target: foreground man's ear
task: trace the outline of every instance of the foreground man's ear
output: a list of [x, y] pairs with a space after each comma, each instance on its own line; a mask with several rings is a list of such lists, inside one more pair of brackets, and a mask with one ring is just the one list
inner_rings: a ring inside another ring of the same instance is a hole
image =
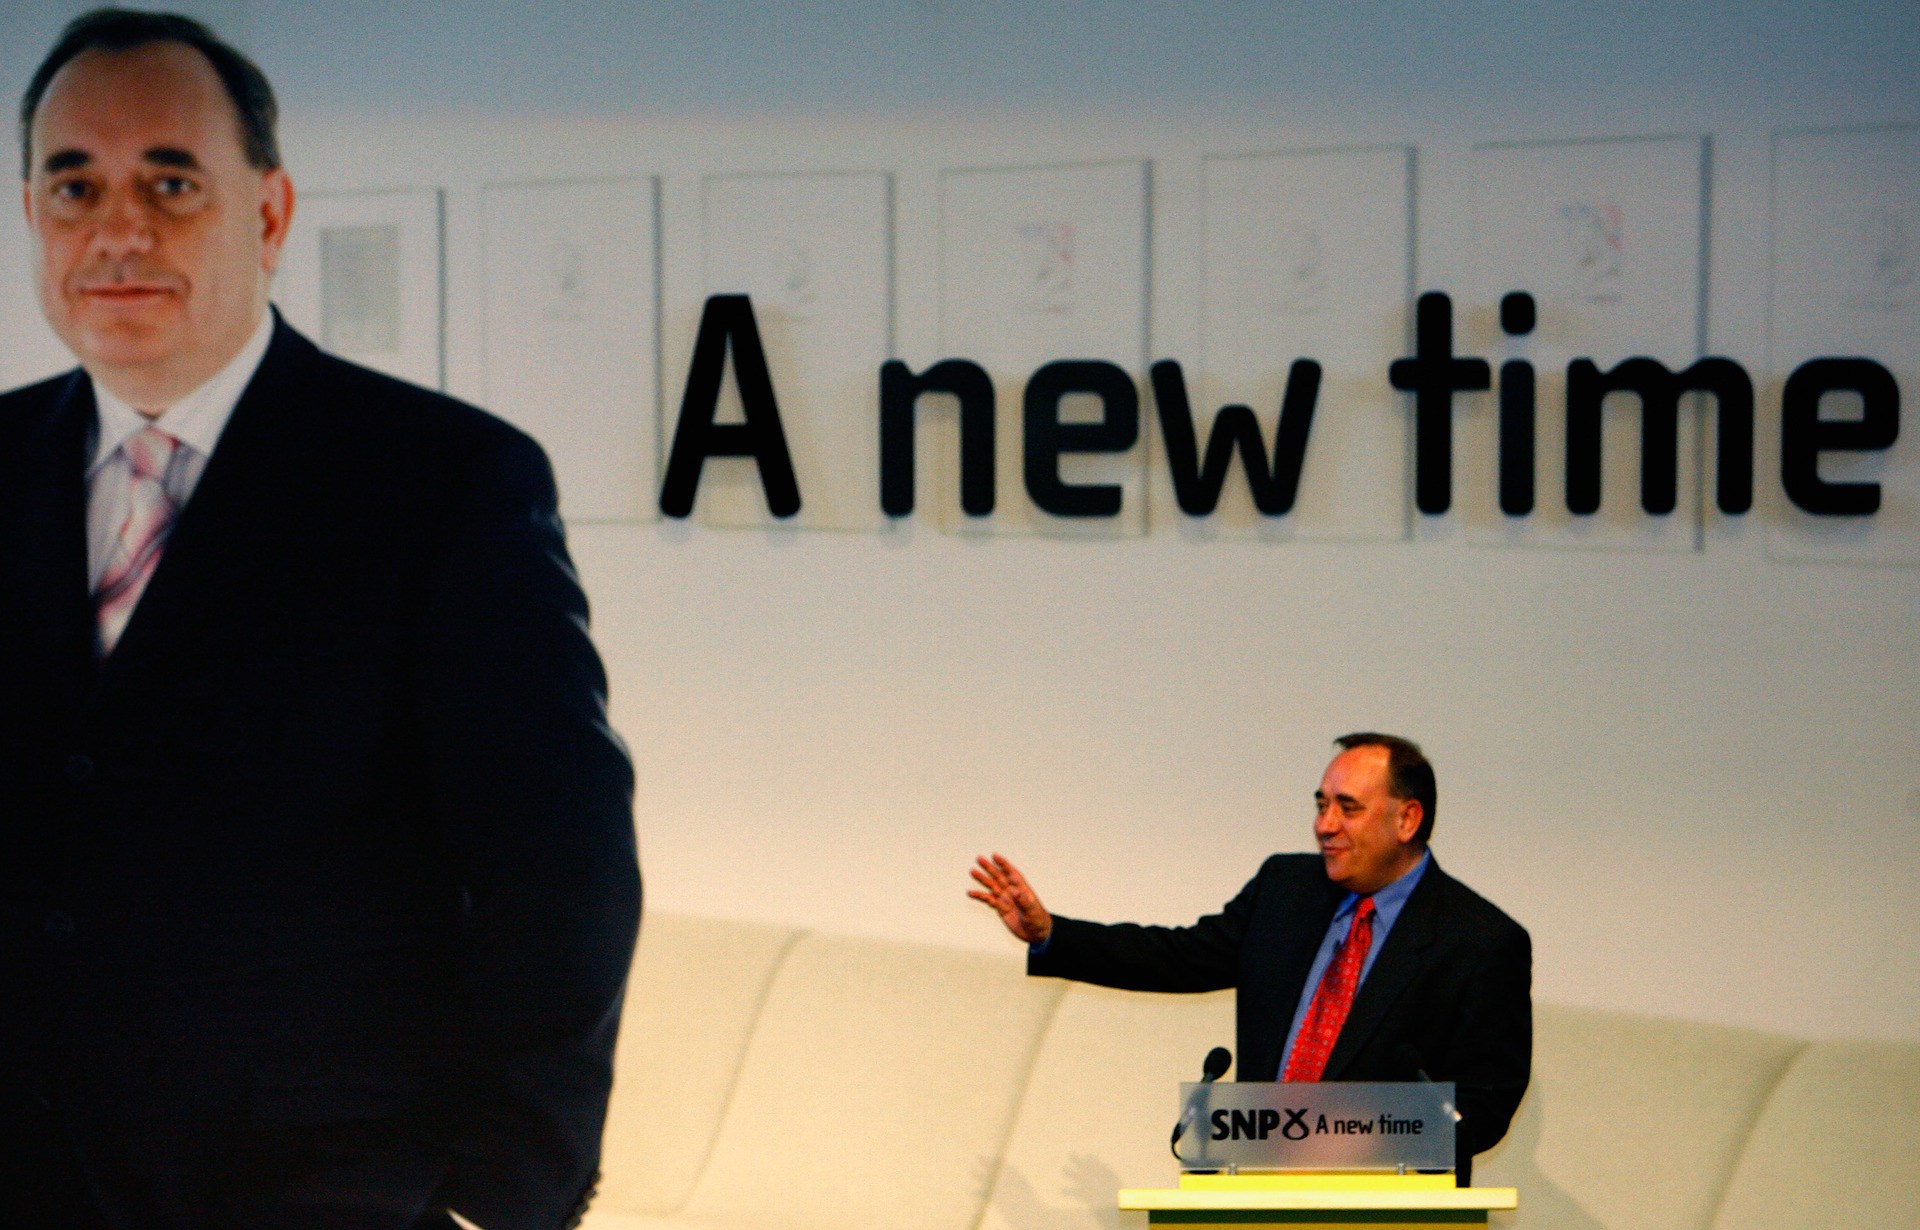
[[259, 206], [262, 226], [262, 270], [269, 277], [275, 273], [289, 230], [294, 211], [296, 198], [291, 180], [283, 167], [266, 171], [262, 178]]

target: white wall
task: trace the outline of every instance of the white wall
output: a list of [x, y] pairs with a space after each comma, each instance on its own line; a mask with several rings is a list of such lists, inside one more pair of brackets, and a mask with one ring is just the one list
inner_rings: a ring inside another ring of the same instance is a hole
[[[612, 676], [615, 718], [640, 765], [639, 821], [652, 905], [1017, 951], [962, 893], [968, 859], [996, 847], [1021, 861], [1055, 909], [1091, 916], [1179, 922], [1220, 904], [1270, 850], [1308, 847], [1309, 799], [1333, 735], [1361, 726], [1401, 731], [1424, 742], [1441, 773], [1438, 857], [1533, 930], [1540, 997], [1817, 1034], [1920, 1039], [1920, 569], [1779, 565], [1761, 550], [1763, 507], [1746, 519], [1709, 518], [1702, 552], [1675, 556], [1466, 548], [1438, 524], [1408, 542], [1359, 546], [1225, 543], [1188, 533], [1106, 543], [942, 537], [929, 516], [885, 537], [675, 525], [577, 526], [572, 537]], [[1467, 282], [1468, 153], [1473, 141], [1680, 132], [1713, 137], [1709, 348], [1765, 372], [1769, 134], [1775, 129], [1920, 120], [1920, 5], [1536, 6], [1175, 5], [1094, 3], [655, 6], [298, 5], [262, 0], [213, 13], [238, 22], [283, 93], [289, 166], [306, 190], [432, 184], [448, 188], [448, 372], [456, 394], [480, 389], [479, 185], [502, 179], [657, 173], [664, 176], [666, 387], [675, 406], [699, 303], [698, 179], [711, 171], [876, 168], [898, 175], [898, 349], [915, 366], [934, 360], [934, 185], [940, 167], [1140, 155], [1155, 162], [1152, 353], [1189, 359], [1196, 351], [1199, 157], [1212, 152], [1403, 142], [1418, 147], [1418, 285], [1461, 292]], [[0, 303], [8, 373], [22, 379], [55, 360], [24, 293]], [[25, 13], [0, 67], [18, 84], [68, 5]], [[22, 286], [23, 241], [9, 218], [2, 276]], [[1775, 471], [1761, 463], [1759, 498], [1777, 499]]]

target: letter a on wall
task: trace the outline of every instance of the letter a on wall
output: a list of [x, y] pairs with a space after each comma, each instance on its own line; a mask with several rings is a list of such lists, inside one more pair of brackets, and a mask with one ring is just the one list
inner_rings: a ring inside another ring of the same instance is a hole
[[[770, 512], [780, 518], [792, 517], [802, 503], [767, 364], [750, 301], [744, 294], [711, 295], [703, 312], [660, 496], [661, 512], [680, 519], [690, 514], [706, 458], [719, 456], [750, 457], [756, 461]], [[744, 417], [742, 423], [716, 423], [721, 386], [729, 351]]]

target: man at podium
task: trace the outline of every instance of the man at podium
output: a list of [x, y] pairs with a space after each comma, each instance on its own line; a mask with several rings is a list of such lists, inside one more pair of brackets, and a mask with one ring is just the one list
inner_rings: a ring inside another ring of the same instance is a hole
[[994, 907], [1013, 936], [1029, 944], [1028, 973], [1143, 991], [1200, 992], [1237, 987], [1238, 1078], [1244, 1080], [1450, 1080], [1458, 1086], [1457, 1175], [1462, 1187], [1470, 1182], [1470, 1159], [1502, 1138], [1528, 1084], [1531, 1052], [1530, 941], [1526, 931], [1495, 906], [1441, 870], [1428, 848], [1438, 802], [1434, 770], [1416, 744], [1397, 736], [1364, 732], [1343, 736], [1314, 796], [1317, 854], [1275, 854], [1222, 910], [1185, 927], [1103, 924], [1050, 914], [1020, 871], [999, 853], [978, 859], [971, 896]]

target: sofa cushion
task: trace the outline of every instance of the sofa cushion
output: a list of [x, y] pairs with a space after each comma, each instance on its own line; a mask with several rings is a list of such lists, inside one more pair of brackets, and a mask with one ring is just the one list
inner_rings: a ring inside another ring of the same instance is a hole
[[1622, 1013], [1536, 1004], [1534, 1070], [1528, 1094], [1506, 1138], [1475, 1163], [1475, 1186], [1515, 1186], [1520, 1191], [1520, 1208], [1506, 1225], [1524, 1230], [1705, 1230], [1767, 1095], [1804, 1043], [1773, 1034]]
[[645, 920], [629, 980], [618, 1045], [615, 1080], [605, 1133], [598, 1209], [631, 1214], [665, 1213], [678, 1208], [691, 1192], [708, 1155], [750, 1033], [777, 966], [799, 932], [767, 925], [652, 913]]
[[1816, 1043], [1803, 1052], [1773, 1091], [1743, 1153], [1713, 1225], [1716, 1230], [1810, 1230], [1909, 1225], [1920, 1221], [1920, 1151], [1914, 1132], [1920, 1121], [1920, 1045], [1861, 1043]]
[[983, 1230], [1082, 1230], [1144, 1224], [1144, 1214], [1120, 1214], [1115, 1201], [1120, 1187], [1172, 1186], [1179, 1168], [1166, 1143], [1179, 1110], [1178, 1083], [1197, 1079], [1208, 1048], [1234, 1039], [1234, 993], [1172, 996], [1135, 993], [1074, 984], [1067, 990], [1042, 1043], [981, 1224]]
[[1039, 1039], [1061, 993], [1060, 984], [1026, 978], [1016, 958], [900, 943], [808, 934], [797, 941], [775, 975], [710, 1160], [684, 1212], [692, 1219], [758, 1230], [903, 1230], [969, 1230], [976, 1222]]

